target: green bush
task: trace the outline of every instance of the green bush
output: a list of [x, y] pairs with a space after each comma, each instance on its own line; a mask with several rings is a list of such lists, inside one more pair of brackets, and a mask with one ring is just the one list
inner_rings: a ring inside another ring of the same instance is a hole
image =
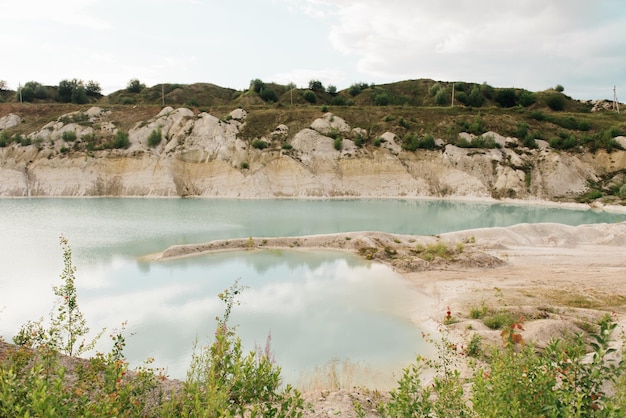
[[449, 105], [451, 100], [451, 92], [446, 88], [442, 88], [438, 90], [437, 91], [435, 95], [435, 103], [440, 106], [442, 106]]
[[112, 147], [116, 149], [125, 149], [129, 147], [130, 145], [129, 136], [127, 132], [125, 132], [118, 130], [116, 133], [115, 137], [112, 144]]
[[157, 129], [152, 130], [148, 137], [147, 142], [149, 147], [154, 147], [158, 146], [161, 142], [162, 140], [162, 136], [161, 129], [159, 128]]
[[139, 93], [144, 89], [146, 88], [145, 84], [144, 84], [139, 80], [135, 78], [130, 80], [127, 85], [126, 90], [131, 93]]
[[522, 90], [519, 94], [518, 100], [520, 105], [524, 107], [526, 107], [530, 106], [536, 102], [536, 98], [534, 94], [534, 93], [531, 92], [526, 90]]
[[64, 131], [62, 134], [62, 138], [64, 141], [71, 142], [75, 141], [77, 138], [77, 136], [75, 131]]
[[304, 94], [303, 96], [304, 100], [312, 104], [316, 103], [317, 99], [317, 97], [313, 91], [307, 90]]
[[[462, 380], [459, 373], [458, 358], [464, 355], [479, 356], [482, 351], [481, 339], [474, 335], [464, 351], [458, 344], [451, 343], [444, 332], [441, 342], [436, 343], [437, 359], [428, 361], [418, 357], [417, 361], [405, 369], [396, 389], [390, 392], [390, 401], [379, 406], [379, 412], [385, 417], [622, 417], [626, 406], [626, 362], [612, 360], [617, 350], [610, 345], [611, 337], [617, 325], [610, 316], [599, 321], [600, 332], [592, 334], [589, 344], [592, 353], [587, 353], [587, 343], [580, 334], [551, 341], [542, 352], [525, 343], [521, 335], [522, 325], [517, 324], [502, 333], [504, 348], [494, 347], [486, 358], [484, 365], [473, 368], [471, 377]], [[422, 371], [427, 366], [436, 373], [431, 384], [425, 386], [421, 380]], [[626, 355], [626, 349], [622, 348], [621, 356]]]
[[481, 91], [480, 87], [476, 86], [473, 86], [469, 94], [465, 103], [467, 106], [476, 107], [482, 107], [485, 101], [485, 97]]
[[273, 103], [278, 101], [278, 96], [275, 90], [270, 88], [265, 87], [261, 89], [260, 96], [263, 101]]
[[517, 95], [514, 88], [505, 88], [497, 91], [495, 97], [495, 101], [502, 107], [509, 108], [517, 105]]
[[321, 81], [317, 80], [310, 80], [309, 85], [309, 90], [311, 90], [315, 92], [323, 92], [326, 90], [325, 89]]
[[548, 96], [546, 100], [546, 105], [547, 103], [548, 107], [554, 111], [560, 111], [564, 110], [566, 102], [564, 97], [562, 94], [558, 93], [553, 93]]
[[555, 137], [550, 139], [549, 143], [552, 148], [566, 150], [571, 149], [579, 145], [576, 137], [572, 135], [560, 135], [559, 137]]
[[410, 151], [415, 151], [418, 149], [427, 149], [431, 150], [436, 148], [435, 140], [433, 136], [428, 134], [421, 138], [418, 137], [416, 133], [411, 132], [403, 137], [403, 149]]
[[343, 140], [339, 135], [338, 137], [334, 139], [334, 141], [333, 145], [336, 150], [341, 151], [342, 147]]
[[483, 323], [489, 328], [494, 330], [501, 329], [510, 325], [516, 321], [509, 312], [505, 311], [499, 311], [483, 317]]
[[374, 104], [377, 106], [385, 106], [389, 105], [390, 101], [390, 99], [389, 95], [385, 92], [383, 93], [377, 94], [374, 98]]
[[269, 146], [267, 142], [263, 141], [264, 140], [254, 139], [251, 144], [253, 148], [257, 149], [262, 150], [268, 147]]

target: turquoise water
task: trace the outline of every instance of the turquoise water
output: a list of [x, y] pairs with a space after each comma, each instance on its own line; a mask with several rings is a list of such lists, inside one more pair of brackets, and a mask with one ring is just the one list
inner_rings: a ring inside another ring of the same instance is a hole
[[[51, 285], [56, 284], [63, 264], [57, 236], [64, 234], [74, 251], [81, 307], [93, 329], [116, 326], [127, 320], [130, 336], [126, 352], [133, 365], [151, 356], [174, 377], [183, 377], [195, 337], [203, 341], [213, 332], [214, 318], [223, 309], [215, 295], [241, 277], [241, 284], [248, 286], [233, 317], [247, 348], [263, 344], [270, 333], [276, 358], [290, 381], [296, 381], [300, 374], [334, 359], [348, 359], [369, 368], [398, 370], [424, 349], [418, 329], [408, 319], [415, 304], [429, 303], [389, 268], [340, 252], [271, 251], [222, 253], [176, 261], [139, 263], [137, 257], [178, 244], [203, 242], [221, 238], [290, 236], [363, 230], [377, 230], [408, 234], [433, 234], [479, 227], [504, 226], [526, 222], [555, 222], [573, 224], [626, 221], [624, 214], [527, 206], [440, 201], [396, 200], [222, 200], [200, 199], [0, 199], [0, 262], [4, 268], [0, 283], [0, 334], [8, 340], [24, 321], [47, 315], [53, 303]], [[109, 349], [107, 340], [98, 348]]]

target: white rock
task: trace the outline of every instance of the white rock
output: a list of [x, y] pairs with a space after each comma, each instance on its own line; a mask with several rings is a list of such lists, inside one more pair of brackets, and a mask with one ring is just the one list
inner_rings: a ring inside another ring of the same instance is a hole
[[24, 121], [23, 120], [23, 119], [17, 115], [12, 113], [10, 113], [0, 118], [0, 130], [4, 129], [8, 129], [17, 126]]
[[326, 135], [333, 130], [337, 130], [341, 133], [348, 133], [351, 131], [351, 127], [341, 118], [336, 116], [329, 112], [321, 118], [316, 119], [311, 125], [310, 128], [324, 135]]
[[398, 136], [390, 132], [386, 132], [380, 137], [385, 140], [382, 142], [381, 147], [391, 152], [392, 154], [397, 155], [401, 152], [402, 148], [398, 143]]

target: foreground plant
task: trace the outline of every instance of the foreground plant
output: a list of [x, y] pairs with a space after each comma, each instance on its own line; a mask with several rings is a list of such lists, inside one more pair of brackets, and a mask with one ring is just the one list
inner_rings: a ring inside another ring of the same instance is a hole
[[53, 293], [57, 296], [56, 311], [51, 311], [49, 328], [44, 327], [42, 318], [37, 321], [29, 321], [21, 327], [18, 333], [13, 339], [16, 344], [32, 348], [39, 348], [44, 347], [71, 356], [78, 356], [92, 349], [104, 331], [103, 329], [95, 338], [88, 342], [84, 338], [90, 330], [79, 307], [77, 297], [77, 290], [75, 284], [75, 277], [76, 269], [72, 261], [72, 252], [67, 239], [62, 235], [59, 242], [63, 250], [63, 257], [64, 267], [60, 277], [62, 286], [53, 286]]
[[[481, 367], [475, 367], [471, 376], [463, 380], [455, 362], [465, 353], [455, 344], [450, 343], [445, 333], [438, 345], [438, 359], [434, 362], [418, 357], [417, 362], [405, 369], [396, 389], [390, 392], [391, 400], [378, 409], [384, 417], [589, 417], [626, 417], [626, 347], [621, 353], [611, 346], [611, 338], [617, 326], [613, 318], [607, 315], [599, 323], [600, 331], [586, 339], [579, 334], [550, 342], [543, 352], [539, 352], [530, 344], [525, 344], [519, 332], [524, 330], [520, 323], [514, 323], [502, 334], [503, 346], [493, 348], [486, 362]], [[436, 372], [431, 384], [425, 385], [422, 381], [423, 370], [428, 367]]]
[[217, 324], [213, 342], [209, 345], [194, 349], [191, 363], [183, 390], [173, 396], [172, 401], [164, 404], [163, 413], [167, 416], [185, 416], [220, 417], [227, 416], [300, 417], [304, 408], [304, 402], [299, 392], [288, 385], [281, 389], [280, 368], [273, 363], [269, 346], [263, 351], [257, 350], [244, 355], [240, 339], [236, 334], [235, 327], [229, 325], [230, 315], [238, 295], [245, 289], [236, 282], [231, 288], [218, 295], [225, 304], [224, 316], [216, 318]]

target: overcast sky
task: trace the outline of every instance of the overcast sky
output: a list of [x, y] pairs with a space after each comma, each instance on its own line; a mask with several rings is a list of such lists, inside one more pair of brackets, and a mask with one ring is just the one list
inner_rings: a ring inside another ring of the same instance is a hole
[[423, 78], [447, 81], [487, 82], [495, 87], [522, 87], [536, 92], [560, 84], [570, 96], [580, 99], [612, 98], [614, 84], [621, 102], [626, 98], [626, 4], [621, 0], [155, 0], [0, 0], [1, 23], [0, 28], [0, 80], [6, 80], [11, 90], [30, 80], [56, 86], [61, 80], [74, 78], [99, 81], [105, 94], [125, 87], [130, 79], [137, 78], [146, 84], [207, 82], [240, 90], [247, 88], [253, 78], [305, 87], [312, 78], [342, 89], [356, 82], [382, 83]]

